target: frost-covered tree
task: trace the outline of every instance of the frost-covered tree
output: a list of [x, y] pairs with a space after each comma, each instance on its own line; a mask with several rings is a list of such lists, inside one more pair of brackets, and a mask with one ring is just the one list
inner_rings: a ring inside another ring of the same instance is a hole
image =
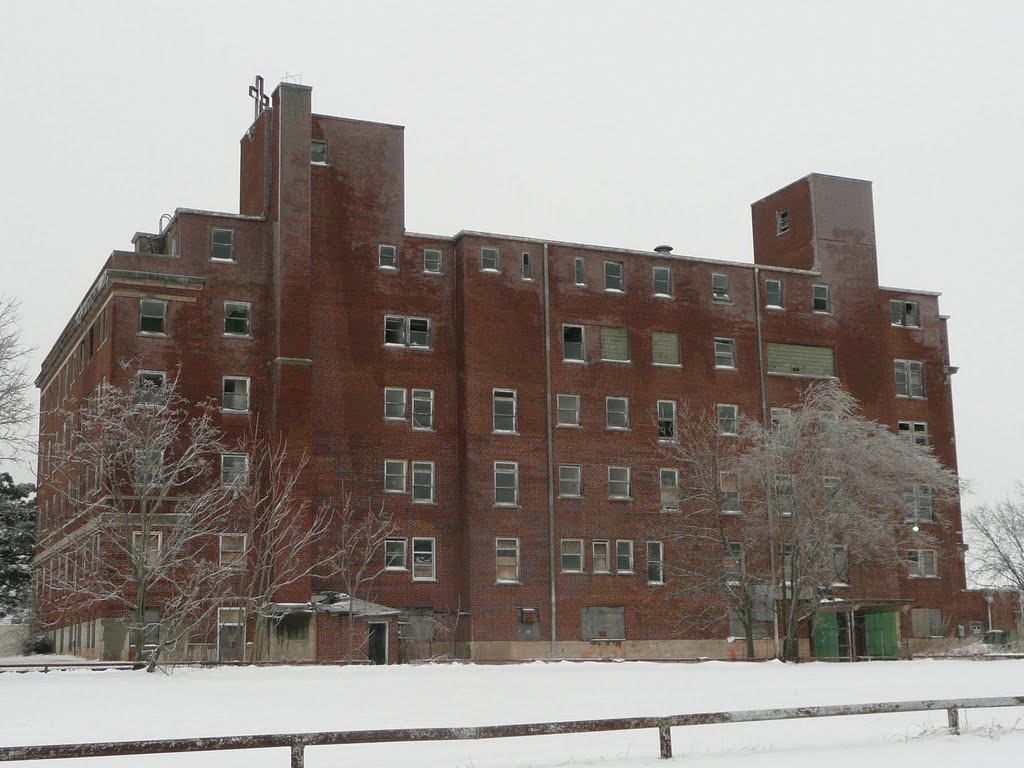
[[29, 350], [22, 346], [20, 339], [19, 304], [13, 298], [0, 295], [0, 460], [9, 461], [21, 459], [28, 448], [28, 428], [34, 416], [28, 396], [29, 381], [28, 370], [28, 360]]
[[102, 385], [76, 409], [61, 413], [63, 423], [51, 443], [52, 474], [45, 481], [68, 518], [54, 556], [58, 558], [51, 582], [56, 591], [55, 608], [83, 616], [100, 607], [121, 617], [128, 631], [134, 659], [155, 663], [165, 649], [172, 648], [212, 615], [226, 589], [229, 573], [216, 559], [218, 535], [230, 529], [230, 507], [238, 488], [246, 482], [244, 460], [221, 466], [225, 447], [220, 429], [215, 424], [215, 403], [192, 403], [181, 395], [175, 380], [157, 382], [140, 375], [125, 387]]
[[1024, 483], [1018, 481], [1015, 495], [992, 504], [984, 504], [970, 511], [966, 516], [969, 534], [973, 544], [970, 558], [972, 577], [983, 586], [997, 588], [1010, 586], [1024, 592]]
[[820, 603], [819, 590], [846, 580], [848, 568], [859, 563], [877, 563], [884, 568], [898, 567], [907, 549], [928, 541], [912, 522], [924, 515], [932, 516], [933, 507], [957, 497], [958, 482], [954, 472], [940, 465], [929, 449], [898, 438], [888, 428], [863, 416], [855, 399], [835, 382], [812, 385], [788, 412], [778, 412], [770, 425], [746, 421], [739, 436], [744, 446], [735, 467], [751, 513], [758, 515], [765, 524], [765, 537], [773, 548], [771, 582], [777, 586], [775, 603], [784, 632], [783, 659], [795, 659], [798, 655], [797, 638], [800, 627], [812, 620]]
[[0, 472], [0, 618], [27, 610], [31, 595], [31, 564], [35, 543], [35, 506], [33, 498], [34, 486], [30, 484], [15, 484], [10, 474]]

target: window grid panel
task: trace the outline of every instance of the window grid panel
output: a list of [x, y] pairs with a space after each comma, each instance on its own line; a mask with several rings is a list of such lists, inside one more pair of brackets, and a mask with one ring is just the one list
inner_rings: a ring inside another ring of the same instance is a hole
[[378, 245], [378, 266], [382, 269], [398, 271], [398, 263], [397, 248], [392, 245], [382, 245]]
[[412, 462], [412, 502], [417, 503], [433, 503], [435, 499], [434, 472], [434, 462]]
[[559, 497], [582, 497], [581, 467], [579, 465], [559, 465]]
[[624, 292], [623, 269], [623, 262], [605, 261], [604, 266], [605, 290], [611, 292]]
[[583, 539], [562, 539], [560, 543], [560, 571], [563, 573], [582, 573], [584, 569]]
[[632, 574], [634, 570], [633, 555], [633, 540], [616, 540], [616, 572], [622, 574]]
[[624, 430], [630, 428], [629, 409], [629, 402], [628, 398], [613, 397], [606, 397], [606, 428]]
[[384, 413], [385, 419], [392, 420], [406, 420], [406, 390], [403, 388], [397, 388], [385, 387], [384, 394]]
[[434, 429], [434, 390], [412, 389], [412, 429], [419, 431], [429, 431]]
[[514, 506], [518, 504], [518, 462], [494, 462], [494, 492], [495, 504], [501, 506]]
[[735, 348], [735, 339], [716, 338], [714, 342], [715, 363], [715, 367], [721, 369], [735, 369], [736, 365]]
[[630, 499], [630, 467], [608, 466], [609, 499]]
[[495, 543], [496, 565], [496, 582], [501, 583], [520, 583], [520, 554], [519, 550], [520, 544], [518, 538], [496, 538]]
[[578, 395], [567, 395], [559, 394], [557, 397], [557, 422], [559, 426], [580, 426], [581, 422], [580, 417], [580, 399]]
[[406, 461], [402, 460], [385, 460], [385, 474], [384, 491], [390, 493], [406, 493], [406, 488], [407, 477], [406, 468]]
[[653, 280], [653, 291], [656, 296], [673, 297], [672, 271], [670, 267], [656, 267], [653, 267], [652, 282]]
[[492, 427], [494, 432], [503, 433], [515, 433], [517, 429], [517, 393], [513, 390], [493, 390], [492, 395], [493, 420]]

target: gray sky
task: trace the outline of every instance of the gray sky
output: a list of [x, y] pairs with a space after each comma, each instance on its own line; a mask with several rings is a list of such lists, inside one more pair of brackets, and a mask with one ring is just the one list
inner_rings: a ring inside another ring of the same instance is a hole
[[1023, 2], [632, 2], [194, 3], [33, 2], [5, 3], [0, 34], [0, 68], [5, 74], [0, 112], [0, 291], [22, 298], [25, 340], [36, 347], [33, 374], [111, 250], [129, 247], [133, 232], [155, 230], [160, 215], [178, 206], [237, 211], [238, 141], [253, 116], [246, 88], [258, 72], [271, 87], [288, 72], [312, 86], [314, 111], [406, 125], [406, 220], [409, 230], [441, 234], [470, 229], [643, 249], [670, 242], [680, 254], [751, 262], [750, 202], [812, 171], [873, 180], [880, 276], [884, 285], [943, 291], [941, 307], [950, 320], [960, 471], [977, 485], [966, 507], [1007, 494], [1024, 471], [1016, 436], [1024, 433], [1024, 414], [1013, 396], [1024, 391], [1020, 348], [1024, 322], [1016, 293], [1024, 284], [1020, 226], [1024, 209]]

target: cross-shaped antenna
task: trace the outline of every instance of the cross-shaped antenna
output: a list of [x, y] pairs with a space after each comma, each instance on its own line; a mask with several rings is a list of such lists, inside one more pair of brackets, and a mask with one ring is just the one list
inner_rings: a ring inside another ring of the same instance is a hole
[[254, 109], [254, 120], [259, 117], [262, 111], [268, 107], [270, 102], [269, 97], [264, 94], [264, 78], [259, 75], [255, 75], [255, 85], [250, 85], [248, 89], [249, 96], [255, 100]]

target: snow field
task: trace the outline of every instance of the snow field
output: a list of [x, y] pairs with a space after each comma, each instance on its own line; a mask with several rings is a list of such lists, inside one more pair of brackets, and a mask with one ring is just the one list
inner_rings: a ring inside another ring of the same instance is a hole
[[[171, 674], [118, 671], [0, 673], [0, 744], [10, 745], [426, 726], [459, 726], [938, 698], [1024, 695], [1024, 661], [919, 661], [846, 664], [724, 663], [687, 664], [567, 662], [499, 666], [463, 665], [177, 669]], [[648, 730], [477, 741], [360, 745], [306, 749], [307, 766], [450, 766], [484, 768], [596, 765], [618, 768], [697, 762], [711, 766], [799, 766], [826, 763], [832, 768], [924, 761], [932, 768], [989, 760], [1018, 765], [1024, 752], [1024, 708], [961, 711], [964, 736], [946, 733], [946, 711], [688, 727], [673, 729], [674, 762], [659, 761], [657, 731]], [[55, 768], [168, 768], [287, 767], [286, 749], [30, 762], [11, 764]]]

